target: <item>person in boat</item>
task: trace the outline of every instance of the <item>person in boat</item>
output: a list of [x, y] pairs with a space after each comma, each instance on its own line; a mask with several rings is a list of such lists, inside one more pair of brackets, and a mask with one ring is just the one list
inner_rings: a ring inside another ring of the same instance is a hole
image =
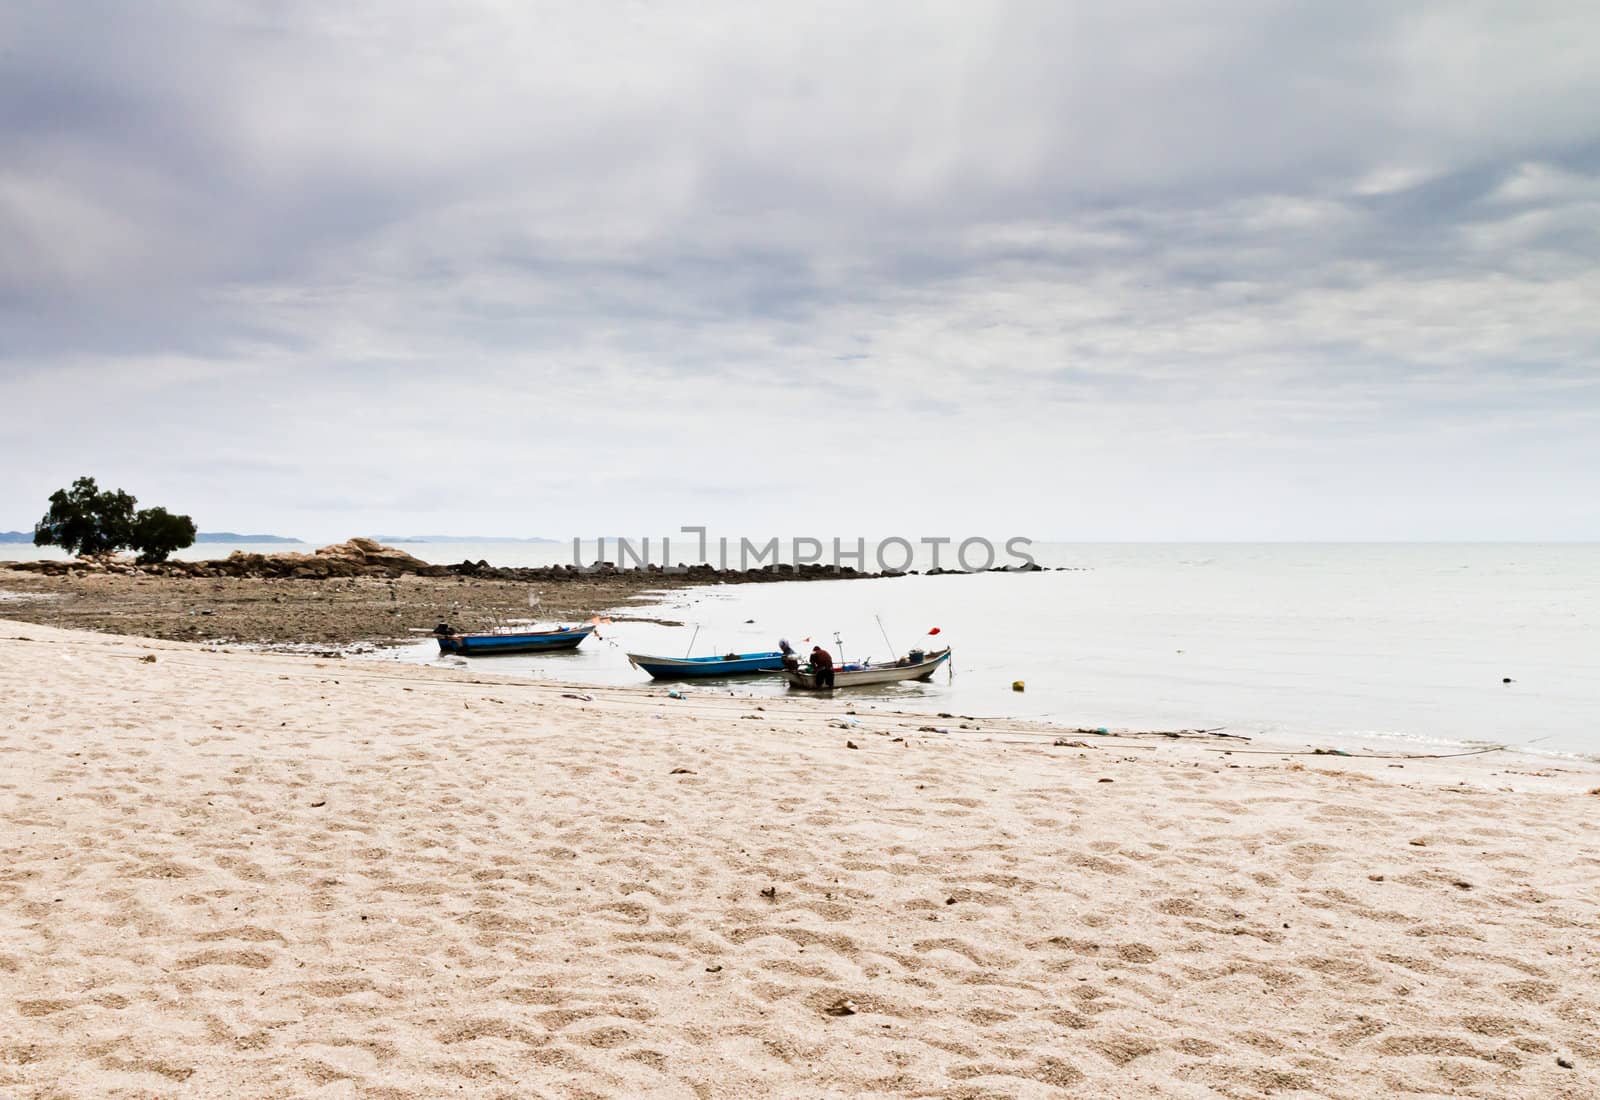
[[780, 638], [778, 642], [780, 652], [782, 656], [782, 665], [785, 670], [794, 671], [799, 669], [799, 661], [796, 652], [787, 638]]
[[816, 687], [821, 688], [833, 688], [835, 683], [834, 672], [834, 664], [830, 653], [819, 646], [814, 646], [810, 656], [810, 663], [816, 679]]

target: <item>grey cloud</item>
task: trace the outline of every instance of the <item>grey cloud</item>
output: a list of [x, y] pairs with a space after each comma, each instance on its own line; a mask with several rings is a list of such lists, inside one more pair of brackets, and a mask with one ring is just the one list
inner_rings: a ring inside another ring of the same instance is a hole
[[[847, 476], [834, 499], [812, 501], [803, 467], [779, 462], [760, 477], [817, 523], [885, 510], [849, 473], [913, 450], [941, 457], [961, 485], [1017, 476], [1049, 493], [1046, 469], [1122, 455], [1108, 482], [1169, 500], [1178, 526], [1125, 532], [1181, 536], [1202, 505], [1160, 483], [1159, 470], [1210, 464], [1218, 512], [1230, 469], [1242, 484], [1276, 476], [1251, 456], [1299, 454], [1283, 481], [1331, 477], [1313, 458], [1366, 440], [1385, 463], [1404, 462], [1408, 439], [1520, 436], [1542, 421], [1566, 464], [1600, 458], [1588, 437], [1597, 400], [1600, 171], [1600, 59], [1583, 34], [1584, 5], [1284, 5], [1242, 2], [1199, 9], [1003, 4], [729, 7], [688, 20], [646, 5], [593, 5], [560, 15], [468, 5], [433, 14], [362, 5], [12, 5], [0, 20], [0, 325], [0, 401], [31, 413], [8, 433], [34, 455], [0, 508], [25, 511], [82, 462], [141, 468], [224, 502], [203, 464], [273, 452], [286, 466], [237, 469], [257, 507], [291, 525], [320, 498], [301, 485], [325, 467], [349, 481], [326, 507], [381, 506], [449, 530], [452, 506], [489, 513], [536, 492], [560, 504], [553, 522], [578, 525], [655, 509], [648, 469], [711, 467], [734, 452], [802, 457]], [[1474, 500], [1438, 474], [1429, 491], [1455, 502], [1428, 521], [1440, 535], [1475, 531]], [[516, 481], [451, 473], [447, 455], [465, 439]], [[41, 436], [30, 424], [67, 417], [93, 430], [91, 453]], [[1545, 477], [1539, 449], [1504, 444], [1508, 477]], [[1354, 474], [1331, 506], [1359, 536], [1365, 513]], [[931, 486], [887, 507], [916, 516], [949, 506]], [[183, 457], [144, 454], [149, 433], [187, 441]], [[1310, 505], [1273, 527], [1325, 530]], [[707, 489], [734, 522], [759, 512]], [[1550, 532], [1600, 534], [1559, 515]], [[1101, 529], [1119, 521], [1108, 490]], [[386, 483], [398, 463], [410, 488]]]

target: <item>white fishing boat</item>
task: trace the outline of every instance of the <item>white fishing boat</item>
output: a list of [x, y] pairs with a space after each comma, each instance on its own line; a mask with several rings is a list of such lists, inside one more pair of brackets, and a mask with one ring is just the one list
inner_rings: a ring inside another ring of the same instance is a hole
[[[950, 648], [930, 653], [915, 650], [893, 662], [875, 664], [867, 663], [848, 663], [834, 668], [834, 688], [843, 688], [904, 681], [927, 680], [942, 665], [950, 659]], [[816, 675], [809, 665], [798, 669], [784, 669], [784, 676], [792, 687], [818, 691]]]

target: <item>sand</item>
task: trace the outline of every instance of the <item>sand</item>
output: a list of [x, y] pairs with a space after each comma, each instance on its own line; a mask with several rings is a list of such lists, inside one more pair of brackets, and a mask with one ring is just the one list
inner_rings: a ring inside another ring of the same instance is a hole
[[358, 661], [244, 653], [0, 623], [0, 1097], [1061, 1096], [1593, 1097], [1600, 1090], [1600, 801], [1594, 769], [1499, 755], [1436, 763], [1218, 753], [1203, 745], [1097, 740], [1085, 748], [1053, 747], [1050, 732], [989, 726], [955, 736], [917, 733], [918, 719], [868, 712], [838, 729], [845, 702], [757, 701], [609, 689], [571, 700], [558, 685]]

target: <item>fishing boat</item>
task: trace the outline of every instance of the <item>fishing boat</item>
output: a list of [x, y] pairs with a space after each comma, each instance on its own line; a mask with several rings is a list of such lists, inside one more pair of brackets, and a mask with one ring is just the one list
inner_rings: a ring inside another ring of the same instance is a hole
[[[915, 650], [894, 662], [877, 664], [858, 662], [836, 666], [834, 672], [834, 688], [843, 688], [904, 681], [927, 680], [942, 665], [950, 659], [950, 648], [929, 653]], [[784, 669], [784, 675], [791, 687], [818, 690], [815, 673], [809, 665], [798, 669]]]
[[441, 652], [470, 656], [507, 654], [529, 652], [549, 652], [575, 649], [596, 630], [595, 625], [565, 626], [542, 630], [505, 631], [484, 633], [461, 633], [453, 631], [445, 624], [441, 624], [434, 631]]
[[783, 667], [783, 652], [731, 654], [712, 656], [677, 658], [628, 653], [627, 658], [632, 666], [645, 672], [655, 679], [670, 680], [717, 677], [776, 671]]

